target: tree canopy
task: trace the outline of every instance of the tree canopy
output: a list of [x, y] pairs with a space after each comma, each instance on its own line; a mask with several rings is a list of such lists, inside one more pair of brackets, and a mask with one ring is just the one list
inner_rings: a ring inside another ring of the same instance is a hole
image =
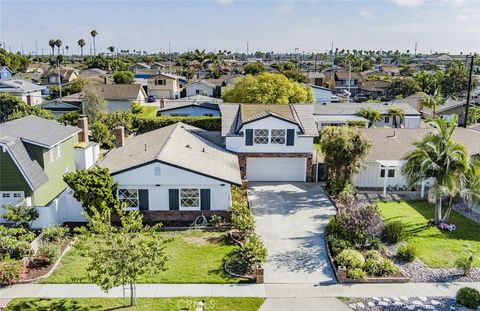
[[387, 87], [387, 92], [388, 96], [393, 97], [400, 97], [404, 98], [412, 95], [419, 91], [419, 86], [417, 82], [414, 78], [410, 77], [406, 77], [402, 78], [398, 78], [393, 80], [391, 84]]
[[115, 84], [133, 84], [135, 80], [134, 73], [129, 71], [118, 71], [113, 75], [113, 79]]
[[279, 74], [262, 73], [256, 76], [250, 75], [246, 76], [231, 87], [228, 86], [222, 97], [225, 102], [246, 103], [273, 104], [304, 103], [311, 103], [316, 102], [313, 93], [310, 87], [301, 84], [291, 80], [283, 75]]
[[266, 70], [262, 63], [261, 62], [257, 62], [253, 63], [250, 63], [244, 66], [244, 73], [245, 75], [249, 74], [254, 75], [259, 74], [266, 71]]
[[31, 107], [29, 106], [19, 98], [11, 94], [7, 93], [0, 93], [0, 116], [8, 121], [18, 119], [26, 116], [33, 115], [41, 117], [47, 119], [51, 119], [54, 117], [50, 111], [44, 109], [39, 106], [35, 106]]
[[7, 66], [13, 73], [22, 72], [26, 72], [27, 68], [30, 63], [30, 59], [28, 57], [24, 56], [23, 56], [19, 53], [13, 53], [7, 52], [4, 48], [0, 48], [0, 65], [3, 66]]
[[85, 106], [85, 113], [91, 122], [97, 121], [100, 117], [102, 113], [106, 112], [107, 108], [107, 103], [103, 97], [99, 93], [92, 89], [89, 89], [84, 92]]

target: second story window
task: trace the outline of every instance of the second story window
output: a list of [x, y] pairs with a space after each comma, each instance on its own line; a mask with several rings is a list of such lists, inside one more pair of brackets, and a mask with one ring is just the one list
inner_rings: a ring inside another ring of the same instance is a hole
[[164, 79], [157, 79], [159, 80], [155, 80], [155, 85], [166, 85], [166, 80]]
[[268, 144], [269, 137], [269, 133], [268, 129], [255, 129], [254, 132], [254, 143], [257, 144]]
[[61, 157], [62, 155], [62, 145], [60, 144], [51, 148], [48, 152], [49, 163], [50, 162], [52, 162], [57, 159]]
[[271, 139], [270, 137], [271, 144], [285, 144], [286, 139], [285, 138], [285, 129], [272, 129], [271, 132]]

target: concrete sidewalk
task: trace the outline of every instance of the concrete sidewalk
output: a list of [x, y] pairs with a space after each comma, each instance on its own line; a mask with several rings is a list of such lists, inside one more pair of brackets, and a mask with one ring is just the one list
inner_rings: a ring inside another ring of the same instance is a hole
[[[461, 287], [473, 287], [480, 291], [480, 282], [475, 283], [416, 283], [394, 284], [358, 284], [346, 285], [338, 284], [330, 285], [294, 284], [234, 284], [230, 285], [216, 284], [137, 284], [137, 297], [177, 297], [181, 296], [200, 297], [255, 297], [278, 298], [333, 298], [341, 296], [346, 297], [418, 297], [422, 296], [429, 297], [453, 297]], [[21, 284], [0, 289], [0, 299], [9, 298], [35, 297], [60, 298], [105, 297], [123, 297], [123, 291], [121, 287], [114, 288], [108, 293], [102, 292], [98, 286], [90, 284]], [[128, 288], [125, 294], [129, 294]]]

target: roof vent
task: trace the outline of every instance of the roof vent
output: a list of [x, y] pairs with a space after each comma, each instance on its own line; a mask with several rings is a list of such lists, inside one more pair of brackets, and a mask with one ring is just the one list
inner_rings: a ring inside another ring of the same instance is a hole
[[191, 147], [188, 143], [185, 147], [191, 149]]
[[144, 150], [147, 151], [147, 144], [144, 145]]
[[202, 151], [203, 152], [205, 153], [205, 148], [203, 148]]

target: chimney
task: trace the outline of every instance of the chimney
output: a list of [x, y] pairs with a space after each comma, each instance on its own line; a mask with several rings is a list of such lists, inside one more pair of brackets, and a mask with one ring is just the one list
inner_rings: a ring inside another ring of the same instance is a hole
[[125, 141], [124, 128], [123, 126], [119, 126], [113, 131], [115, 131], [116, 145], [117, 147], [121, 147], [125, 145]]
[[160, 98], [159, 103], [160, 101], [160, 109], [166, 108], [165, 107], [165, 99], [164, 98]]
[[83, 115], [81, 115], [78, 119], [78, 126], [81, 130], [81, 132], [79, 134], [79, 141], [82, 142], [88, 143], [89, 141], [89, 135], [88, 120], [87, 116]]

